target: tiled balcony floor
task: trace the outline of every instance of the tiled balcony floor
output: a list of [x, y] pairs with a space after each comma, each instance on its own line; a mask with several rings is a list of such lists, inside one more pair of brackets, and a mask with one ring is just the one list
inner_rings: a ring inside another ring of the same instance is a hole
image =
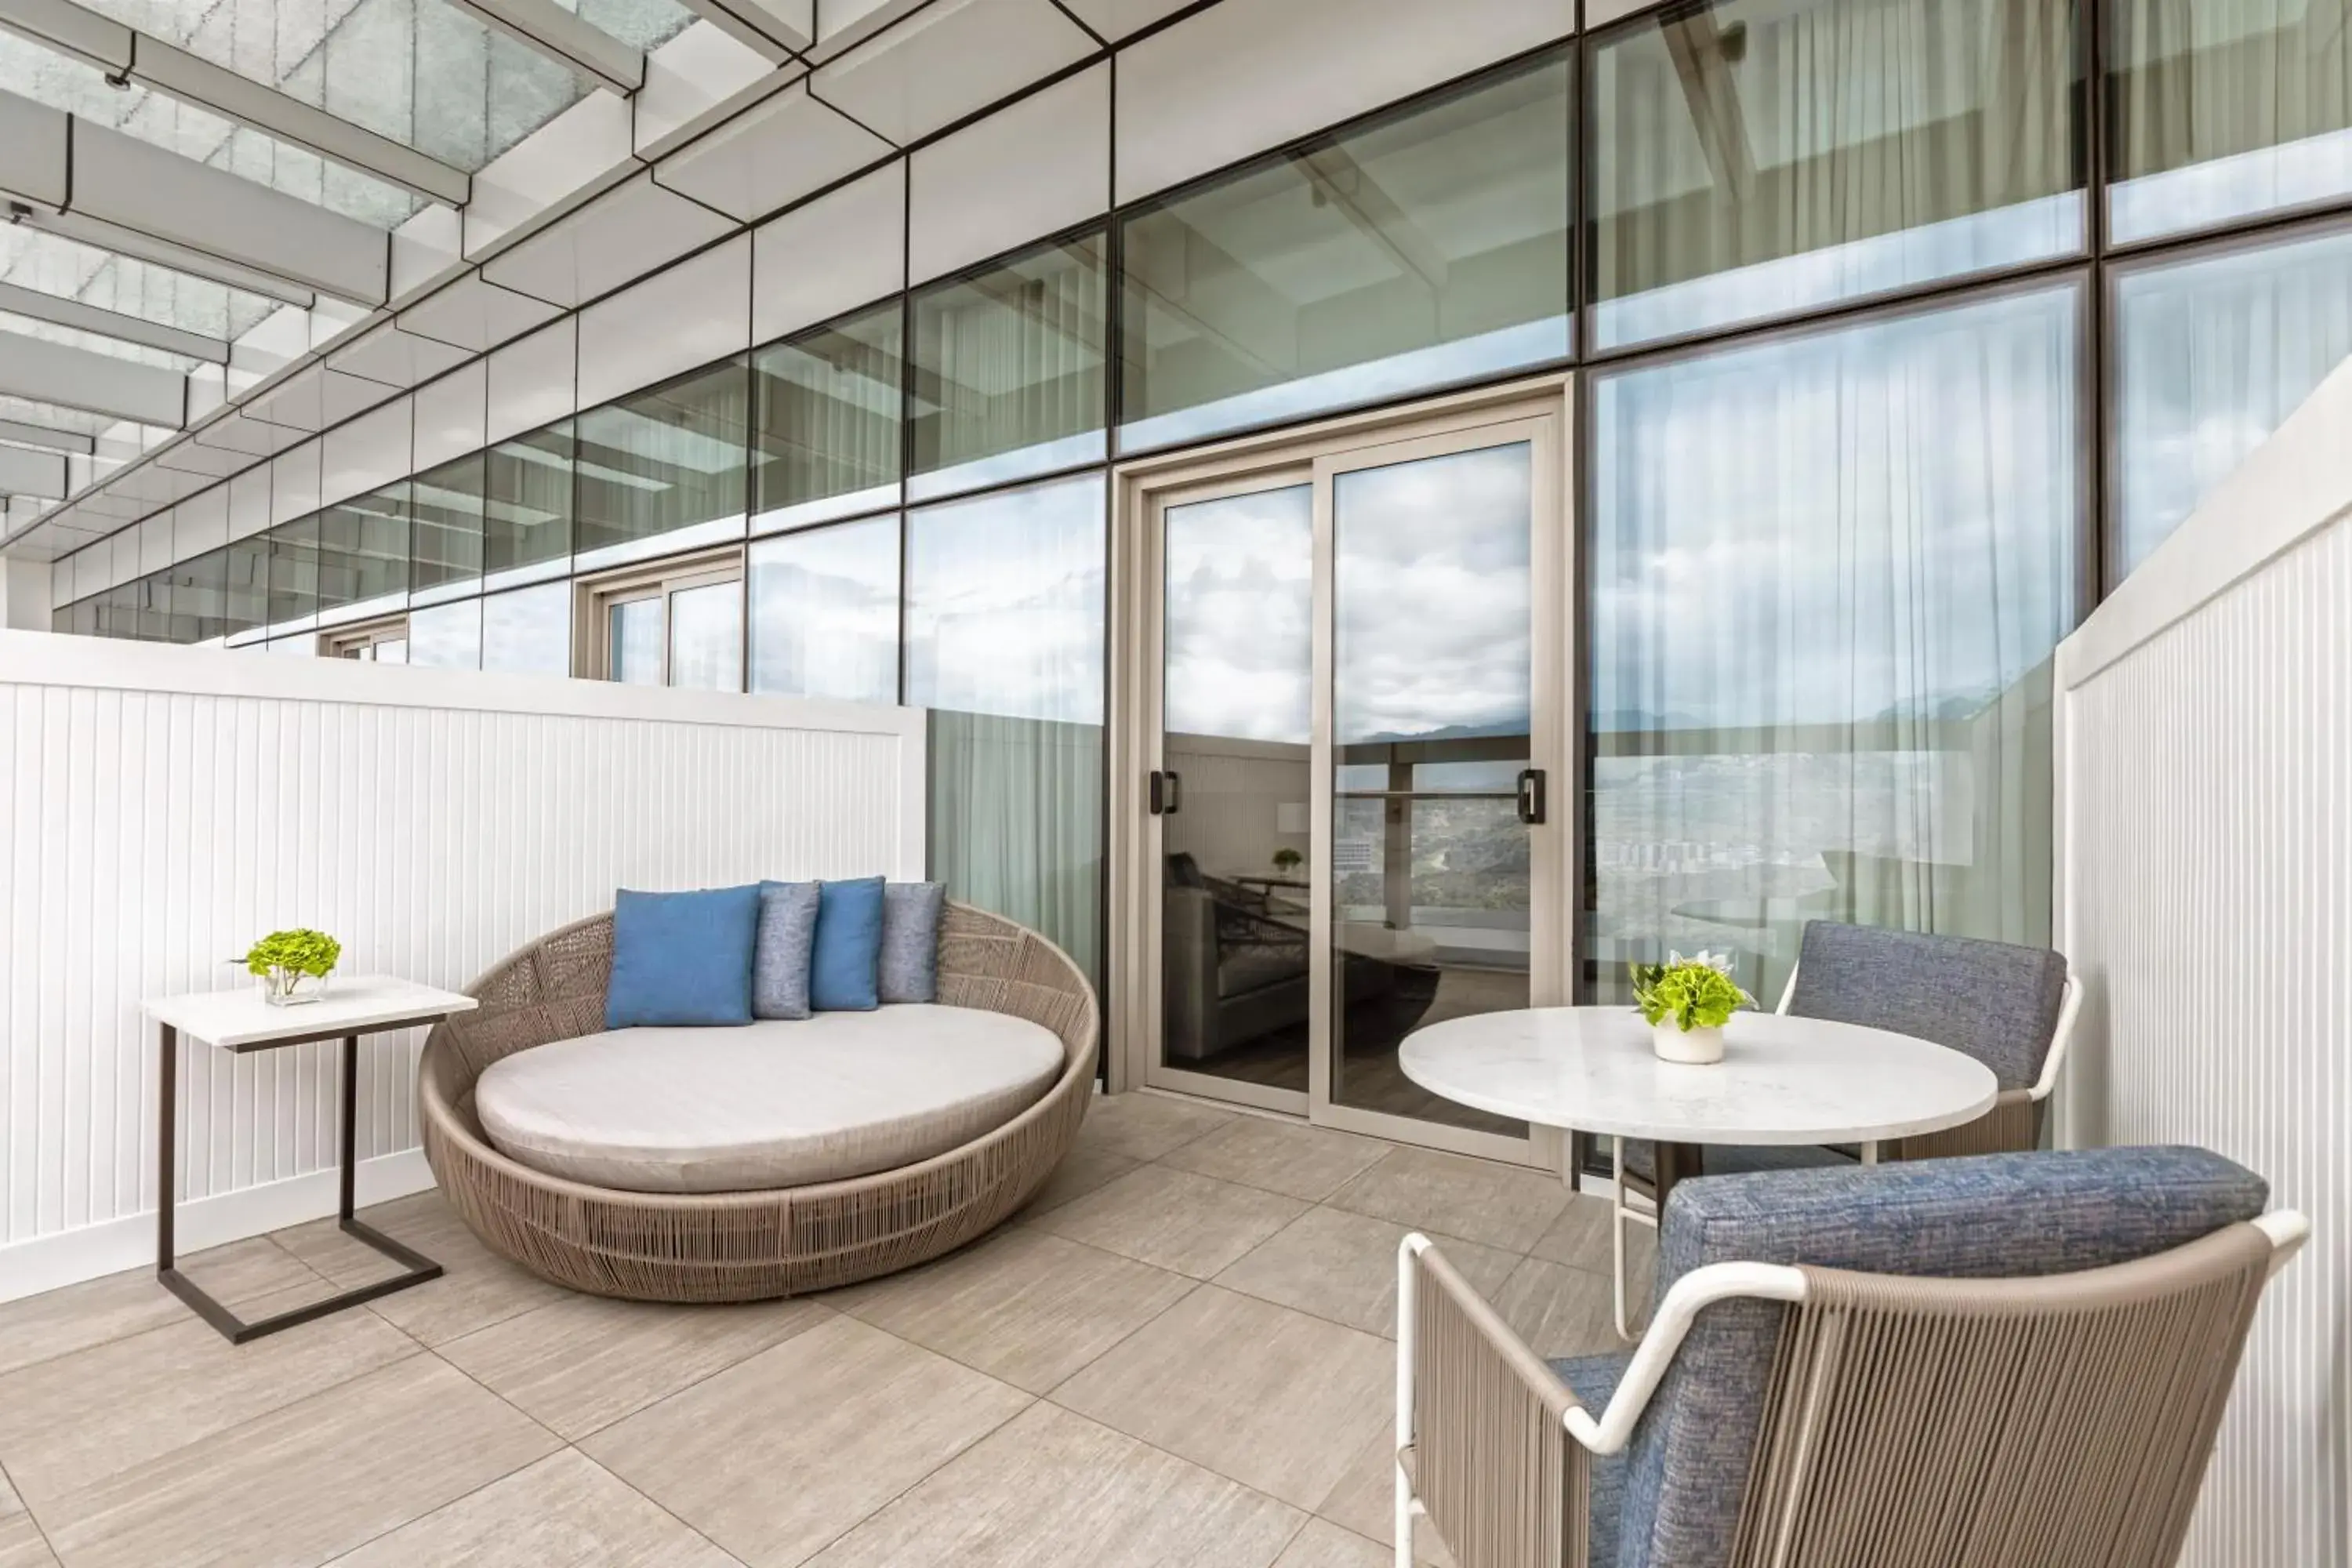
[[[308, 1564], [643, 1568], [977, 1568], [1198, 1564], [1207, 1568], [1374, 1568], [1388, 1562], [1394, 1246], [1408, 1228], [1427, 1230], [1545, 1355], [1612, 1348], [1606, 1206], [1543, 1175], [1150, 1096], [1097, 1101], [1075, 1156], [1018, 1221], [965, 1251], [910, 1273], [808, 1299], [734, 1308], [646, 1307], [567, 1294], [487, 1254], [434, 1193], [383, 1205], [368, 1217], [446, 1263], [447, 1278], [241, 1348], [228, 1345], [141, 1271], [0, 1308], [0, 1568]], [[375, 1257], [318, 1223], [189, 1259], [189, 1271], [235, 1306], [268, 1311], [372, 1276]]]

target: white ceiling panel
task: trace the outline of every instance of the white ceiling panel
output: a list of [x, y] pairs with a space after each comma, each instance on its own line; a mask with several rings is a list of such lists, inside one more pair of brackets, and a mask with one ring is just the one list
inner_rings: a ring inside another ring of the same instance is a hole
[[174, 511], [173, 555], [176, 560], [185, 560], [225, 546], [227, 542], [229, 487], [222, 484], [197, 494], [181, 504]]
[[1042, 90], [911, 154], [910, 281], [919, 283], [1067, 227], [1106, 211], [1108, 203], [1110, 67], [1106, 63]]
[[412, 472], [412, 420], [410, 398], [403, 396], [327, 431], [321, 440], [320, 503], [325, 506], [384, 487]]
[[387, 321], [367, 331], [349, 344], [329, 354], [327, 363], [336, 370], [393, 386], [411, 387], [449, 370], [471, 357], [471, 352], [424, 336], [401, 330], [397, 321]]
[[546, 323], [561, 313], [559, 307], [497, 287], [470, 273], [402, 311], [395, 321], [401, 330], [478, 354]]
[[488, 361], [478, 359], [417, 390], [414, 399], [414, 461], [417, 470], [428, 469], [482, 447], [486, 443]]
[[620, 287], [730, 231], [733, 226], [721, 215], [655, 184], [648, 170], [482, 265], [482, 276], [495, 285], [567, 309]]
[[889, 153], [892, 146], [811, 97], [806, 82], [798, 82], [766, 100], [656, 165], [660, 184], [746, 223], [764, 216]]
[[26, 497], [47, 500], [63, 500], [67, 490], [67, 463], [65, 454], [0, 445], [0, 496]]
[[1120, 53], [1117, 100], [1117, 201], [1127, 203], [1433, 87], [1489, 64], [1571, 35], [1576, 23], [1571, 0], [1236, 0], [1222, 1]]
[[901, 145], [928, 135], [1089, 55], [1098, 46], [1049, 0], [935, 0], [929, 5], [819, 68], [813, 78], [814, 94], [881, 135]]
[[579, 404], [584, 409], [747, 349], [750, 343], [751, 236], [745, 234], [646, 279], [583, 311], [579, 319]]
[[1084, 24], [1107, 39], [1114, 43], [1193, 4], [1193, 0], [1062, 0], [1066, 7]]
[[269, 508], [271, 487], [271, 465], [263, 464], [234, 477], [229, 483], [228, 533], [231, 540], [241, 539], [264, 531], [270, 525]]
[[542, 426], [576, 411], [576, 317], [567, 317], [490, 354], [488, 365], [485, 439], [490, 444]]
[[270, 473], [269, 522], [272, 527], [295, 521], [320, 510], [320, 442], [312, 438], [273, 458]]

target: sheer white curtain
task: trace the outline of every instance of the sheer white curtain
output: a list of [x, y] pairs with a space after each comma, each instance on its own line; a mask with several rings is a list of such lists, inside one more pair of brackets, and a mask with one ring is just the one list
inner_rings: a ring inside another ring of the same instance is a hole
[[2076, 605], [2083, 479], [2076, 353], [2082, 292], [2072, 283], [1924, 314], [1890, 318], [1602, 377], [1596, 382], [1593, 509], [1587, 521], [1591, 597], [1595, 950], [1604, 986], [1616, 984], [1622, 960], [1699, 948], [1738, 951], [1748, 983], [1769, 996], [1784, 979], [1804, 921], [1812, 917], [2040, 942], [2049, 922], [2049, 659]]
[[2117, 481], [2120, 494], [2125, 571], [2137, 566], [2192, 511], [2199, 501], [2250, 456], [2352, 351], [2352, 235], [2336, 234], [2154, 268], [2123, 276], [2116, 284]]
[[1030, 924], [1064, 946], [1088, 973], [1098, 974], [1103, 867], [1103, 741], [1106, 490], [1102, 476], [1091, 476], [916, 510], [909, 514], [906, 585], [908, 704], [931, 708], [929, 855], [932, 870], [952, 895]]

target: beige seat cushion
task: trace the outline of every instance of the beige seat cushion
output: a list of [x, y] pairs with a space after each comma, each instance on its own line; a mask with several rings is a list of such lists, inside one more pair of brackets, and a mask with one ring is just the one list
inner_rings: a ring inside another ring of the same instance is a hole
[[638, 1027], [553, 1042], [500, 1059], [478, 1078], [475, 1106], [488, 1140], [509, 1157], [542, 1172], [604, 1188], [677, 1194], [789, 1187], [896, 1169], [951, 1150], [1006, 1122], [1043, 1096], [1063, 1069], [1064, 1048], [1055, 1033], [1030, 1021], [989, 1011], [933, 1005], [897, 1005], [868, 1012], [822, 1012], [804, 1021], [762, 1021], [740, 1027]]

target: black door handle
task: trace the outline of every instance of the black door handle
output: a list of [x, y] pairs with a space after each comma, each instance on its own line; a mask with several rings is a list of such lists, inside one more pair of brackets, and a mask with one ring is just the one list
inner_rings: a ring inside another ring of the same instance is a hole
[[1546, 819], [1546, 774], [1543, 769], [1528, 768], [1517, 775], [1517, 812], [1520, 822], [1527, 825], [1542, 825]]
[[1148, 809], [1150, 816], [1175, 815], [1181, 809], [1181, 778], [1176, 772], [1154, 770], [1148, 776]]

